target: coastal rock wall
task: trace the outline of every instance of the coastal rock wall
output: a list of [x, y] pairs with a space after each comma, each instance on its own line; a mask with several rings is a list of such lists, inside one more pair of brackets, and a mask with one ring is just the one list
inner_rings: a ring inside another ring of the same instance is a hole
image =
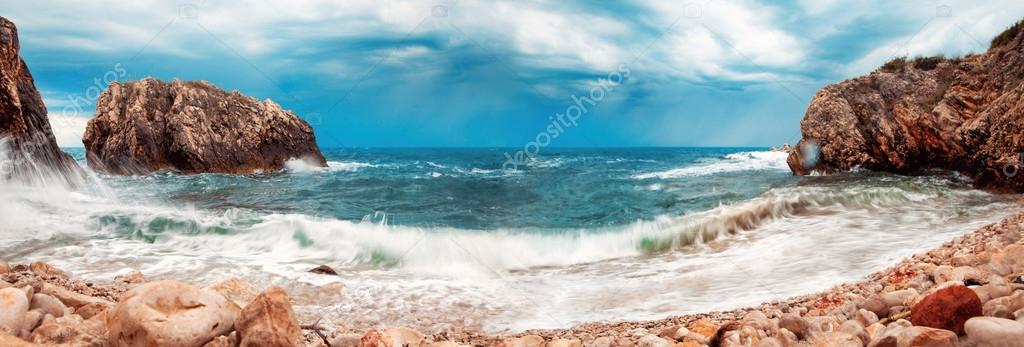
[[97, 114], [88, 124], [83, 141], [87, 150], [88, 165], [98, 171], [121, 175], [140, 174], [165, 170], [191, 174], [209, 172], [241, 174], [282, 169], [288, 159], [300, 158], [319, 166], [327, 165], [316, 144], [312, 128], [292, 112], [284, 110], [271, 100], [260, 101], [236, 92], [226, 92], [205, 81], [175, 81], [167, 82], [149, 78], [138, 81], [112, 84], [102, 93], [97, 102]]
[[942, 169], [958, 171], [973, 178], [979, 187], [1007, 191], [1024, 191], [1022, 160], [1024, 149], [1024, 105], [1022, 101], [1024, 74], [1024, 24], [1019, 23], [994, 39], [986, 53], [954, 59], [938, 57], [894, 60], [868, 75], [827, 86], [815, 95], [801, 123], [802, 138], [787, 160], [794, 174], [804, 175], [814, 172], [828, 173], [860, 168], [898, 173], [911, 173], [931, 169]]
[[54, 175], [65, 179], [74, 180], [83, 177], [81, 169], [71, 156], [60, 150], [52, 132], [45, 107], [27, 65], [20, 55], [20, 45], [16, 26], [6, 18], [0, 17], [0, 145], [4, 154], [0, 161], [0, 178], [11, 178], [23, 181], [30, 181], [45, 175]]

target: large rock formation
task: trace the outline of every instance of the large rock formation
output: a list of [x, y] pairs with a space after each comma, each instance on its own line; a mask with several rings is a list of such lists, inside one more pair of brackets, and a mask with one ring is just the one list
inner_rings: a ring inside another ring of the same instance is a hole
[[27, 65], [20, 56], [20, 46], [16, 25], [5, 18], [0, 17], [0, 179], [14, 179], [24, 181], [34, 181], [41, 178], [54, 176], [74, 182], [83, 177], [81, 169], [72, 157], [59, 149], [49, 123], [47, 112]]
[[317, 147], [312, 129], [307, 123], [270, 100], [260, 101], [236, 92], [226, 92], [205, 81], [164, 81], [148, 78], [140, 81], [111, 84], [98, 99], [96, 117], [89, 122], [83, 140], [86, 147], [89, 166], [99, 171], [116, 174], [141, 174], [165, 170], [191, 174], [208, 172], [229, 173], [247, 173], [280, 170], [289, 158], [303, 159], [315, 165], [326, 166], [325, 160]]
[[1024, 46], [1024, 24], [1019, 23], [995, 38], [987, 53], [955, 59], [940, 58], [896, 59], [868, 75], [828, 86], [815, 95], [801, 123], [803, 138], [789, 158], [789, 165], [795, 174], [802, 175], [814, 172], [836, 172], [858, 168], [899, 173], [912, 173], [929, 169], [955, 170], [974, 178], [976, 185], [988, 189], [1024, 191], [1024, 171], [1021, 153], [1024, 149]]

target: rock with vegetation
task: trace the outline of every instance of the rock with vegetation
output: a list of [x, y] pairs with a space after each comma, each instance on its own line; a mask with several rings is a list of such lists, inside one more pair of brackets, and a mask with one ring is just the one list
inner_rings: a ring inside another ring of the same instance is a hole
[[217, 173], [243, 174], [281, 170], [290, 159], [302, 160], [309, 165], [325, 167], [326, 162], [317, 146], [312, 129], [306, 122], [269, 99], [262, 101], [234, 92], [227, 92], [205, 81], [175, 81], [167, 82], [148, 78], [138, 81], [111, 84], [98, 98], [96, 116], [88, 123], [83, 141], [86, 148], [88, 165], [95, 170], [120, 175], [143, 174], [158, 171], [169, 171], [190, 174], [212, 172]]
[[987, 52], [954, 59], [931, 57], [911, 59], [896, 58], [870, 74], [825, 87], [815, 95], [801, 123], [802, 138], [788, 159], [789, 165], [795, 174], [803, 175], [815, 172], [830, 173], [858, 168], [899, 173], [913, 173], [931, 169], [954, 170], [972, 177], [978, 187], [1008, 191], [1024, 191], [1024, 117], [1024, 46], [1023, 23], [1018, 23], [995, 38]]

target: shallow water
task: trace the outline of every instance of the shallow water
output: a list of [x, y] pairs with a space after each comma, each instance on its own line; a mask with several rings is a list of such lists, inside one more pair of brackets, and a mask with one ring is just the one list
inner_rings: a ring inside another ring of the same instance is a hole
[[[321, 316], [345, 327], [360, 329], [375, 325], [405, 325], [431, 332], [458, 326], [495, 332], [564, 327], [587, 321], [653, 319], [679, 314], [738, 307], [829, 288], [838, 283], [855, 279], [1014, 212], [1016, 196], [999, 196], [971, 189], [966, 178], [946, 172], [914, 177], [858, 172], [822, 177], [792, 177], [781, 154], [756, 148], [662, 148], [654, 149], [584, 149], [551, 151], [517, 171], [501, 170], [504, 149], [350, 149], [326, 151], [330, 168], [320, 169], [292, 161], [284, 172], [244, 176], [159, 174], [131, 177], [96, 175], [91, 185], [74, 189], [0, 183], [0, 256], [11, 261], [46, 260], [86, 278], [106, 280], [131, 268], [143, 271], [150, 278], [174, 278], [209, 284], [228, 276], [242, 276], [258, 286], [282, 285], [295, 297], [301, 318], [311, 321]], [[324, 263], [339, 271], [339, 277], [308, 274], [307, 270]], [[82, 149], [70, 149], [81, 161]]]

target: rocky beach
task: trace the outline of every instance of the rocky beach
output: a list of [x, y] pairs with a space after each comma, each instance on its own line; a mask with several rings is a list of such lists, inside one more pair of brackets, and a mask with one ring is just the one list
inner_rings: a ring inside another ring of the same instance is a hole
[[[487, 151], [321, 153], [310, 124], [274, 102], [225, 91], [209, 82], [154, 79], [111, 83], [100, 96], [77, 160], [57, 146], [38, 90], [19, 51], [18, 34], [12, 22], [0, 17], [0, 131], [5, 159], [13, 168], [0, 173], [5, 239], [15, 246], [0, 255], [0, 347], [47, 346], [84, 347], [172, 346], [177, 347], [292, 346], [363, 347], [688, 347], [723, 346], [1024, 347], [1024, 218], [1019, 193], [1024, 185], [1017, 175], [1024, 128], [1024, 21], [994, 38], [989, 52], [958, 58], [897, 59], [869, 75], [826, 87], [815, 96], [801, 124], [802, 141], [789, 152], [702, 149], [566, 152], [523, 173], [499, 171], [501, 157]], [[670, 307], [622, 311], [629, 316], [555, 329], [516, 329], [518, 323], [536, 324], [541, 313], [500, 293], [521, 290], [512, 284], [532, 284], [536, 298], [568, 293], [556, 303], [582, 317], [594, 309], [653, 303]], [[723, 307], [824, 284], [843, 283], [824, 291], [731, 310], [675, 315], [699, 306], [670, 306], [689, 299]], [[767, 264], [767, 271], [791, 271], [762, 287], [744, 271], [700, 273], [702, 269], [737, 259]], [[956, 237], [853, 282], [848, 274], [869, 264], [891, 264], [888, 257], [929, 242], [928, 232]], [[636, 274], [641, 285], [594, 293], [572, 291], [576, 280], [599, 289]], [[336, 202], [345, 198], [385, 206], [359, 219], [365, 210]], [[718, 188], [754, 182], [744, 191], [718, 192]], [[565, 189], [545, 184], [593, 179]], [[755, 258], [736, 257], [730, 251], [756, 250]], [[517, 191], [524, 181], [544, 187], [535, 191]], [[465, 284], [495, 274], [499, 282]], [[609, 189], [593, 196], [579, 194], [597, 187]], [[565, 276], [562, 282], [544, 282], [552, 273]], [[81, 226], [63, 234], [53, 231], [66, 225]], [[629, 318], [642, 315], [668, 316], [653, 320]], [[659, 193], [683, 191], [687, 198]]]

